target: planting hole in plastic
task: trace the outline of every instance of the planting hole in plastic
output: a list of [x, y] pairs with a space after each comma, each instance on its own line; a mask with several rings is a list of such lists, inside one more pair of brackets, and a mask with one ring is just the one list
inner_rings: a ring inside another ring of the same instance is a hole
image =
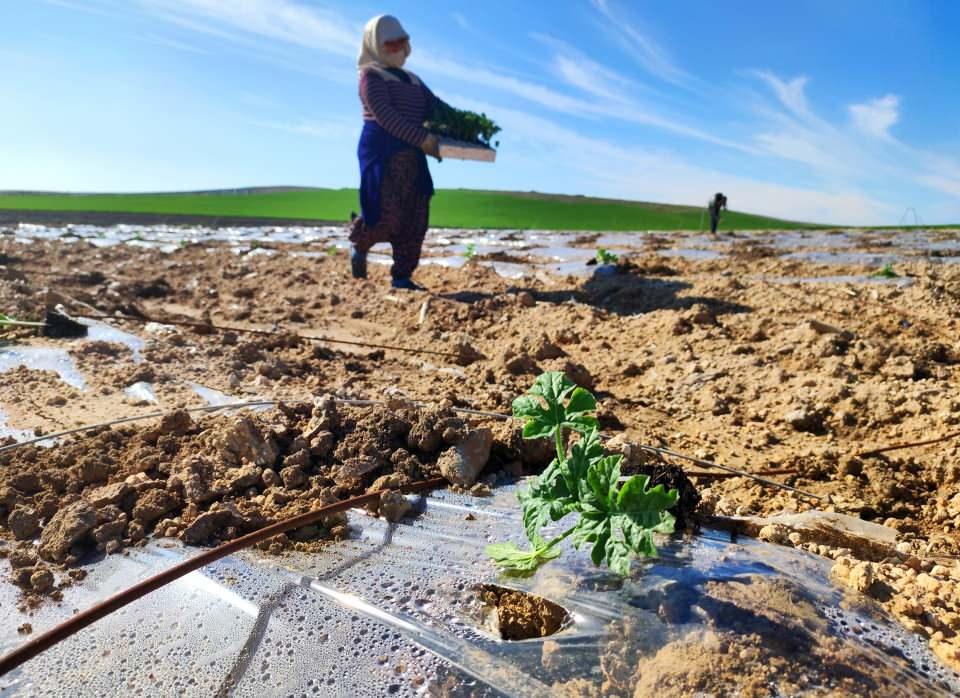
[[485, 625], [505, 640], [513, 641], [542, 638], [555, 634], [570, 623], [570, 614], [561, 606], [545, 598], [524, 592], [490, 584], [486, 584], [478, 586], [478, 593], [483, 606]]

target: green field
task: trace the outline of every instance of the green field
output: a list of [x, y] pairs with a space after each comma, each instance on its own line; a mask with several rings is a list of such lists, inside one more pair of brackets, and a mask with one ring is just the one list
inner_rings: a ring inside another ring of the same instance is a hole
[[[650, 203], [533, 193], [462, 190], [438, 190], [431, 207], [431, 225], [435, 227], [468, 228], [497, 228], [606, 231], [698, 229], [709, 222], [701, 208]], [[111, 212], [222, 217], [249, 217], [275, 219], [305, 219], [323, 221], [345, 221], [351, 210], [358, 210], [357, 193], [354, 189], [323, 189], [266, 188], [210, 192], [158, 194], [100, 194], [0, 193], [0, 210], [63, 212]], [[720, 228], [725, 230], [789, 229], [823, 227], [731, 211], [723, 215]]]

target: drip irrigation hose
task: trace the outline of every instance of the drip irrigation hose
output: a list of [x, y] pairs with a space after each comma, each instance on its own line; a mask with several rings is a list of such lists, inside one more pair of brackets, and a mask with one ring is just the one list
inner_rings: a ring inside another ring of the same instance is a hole
[[[100, 428], [165, 416], [169, 412], [153, 412], [147, 414], [121, 418], [102, 423], [78, 427], [33, 438], [0, 447], [0, 453], [15, 449], [19, 447], [57, 438]], [[187, 413], [212, 412], [230, 409], [259, 406], [271, 406], [283, 401], [275, 400], [260, 400], [254, 401], [187, 409]], [[291, 403], [296, 405], [296, 400]]]
[[[689, 461], [704, 467], [716, 468], [736, 476], [745, 477], [772, 487], [789, 491], [808, 498], [824, 501], [826, 497], [810, 493], [742, 470], [689, 456], [665, 449], [641, 444], [637, 448], [661, 455], [665, 455]], [[117, 419], [112, 421], [79, 427], [34, 438], [0, 447], [0, 453], [28, 445], [73, 434], [115, 425], [166, 416], [166, 412], [154, 412], [148, 414]], [[188, 409], [187, 413], [199, 413], [258, 406], [272, 406], [283, 402], [289, 404], [305, 404], [308, 400], [262, 400]], [[500, 413], [453, 407], [453, 411], [469, 415], [506, 420], [511, 417]], [[351, 406], [370, 406], [387, 404], [382, 400], [369, 400], [334, 398], [336, 402]], [[419, 401], [411, 401], [412, 405], [421, 408], [427, 404]], [[786, 474], [774, 472], [766, 474]]]
[[[378, 500], [384, 490], [353, 497], [276, 523], [206, 551], [138, 583], [79, 613], [0, 658], [0, 677], [4, 675], [79, 631], [111, 613], [185, 575], [230, 554], [290, 530], [309, 525], [324, 517]], [[399, 487], [395, 490], [404, 493], [421, 492], [446, 486], [446, 479], [434, 478]]]
[[[203, 322], [179, 320], [160, 320], [147, 317], [140, 318], [124, 315], [90, 314], [82, 316], [88, 319], [124, 321], [147, 324], [152, 322], [159, 324], [197, 328], [219, 332], [232, 332], [265, 336], [277, 336], [284, 333], [280, 331], [217, 325]], [[299, 339], [317, 342], [348, 345], [368, 348], [447, 357], [447, 358], [461, 359], [459, 353], [427, 349], [423, 349], [349, 340], [337, 339], [321, 336], [304, 335], [290, 332]]]
[[[0, 453], [36, 443], [106, 427], [165, 416], [171, 412], [157, 412], [140, 415], [120, 418], [106, 422], [82, 426], [62, 431], [44, 435], [0, 447]], [[296, 400], [260, 400], [186, 409], [187, 413], [203, 413], [262, 406], [273, 406], [280, 403], [293, 404], [304, 404], [311, 401], [302, 399]], [[335, 402], [345, 405], [357, 407], [373, 406], [387, 404], [382, 400], [374, 400], [334, 398]], [[507, 420], [508, 416], [497, 413], [454, 407], [453, 410], [465, 414]], [[424, 407], [426, 403], [413, 400], [412, 405], [420, 408]]]
[[774, 481], [724, 465], [678, 453], [667, 449], [640, 444], [639, 448], [659, 455], [682, 459], [704, 467], [715, 468], [741, 476], [747, 477], [764, 484], [789, 491], [802, 496], [825, 502], [829, 498], [801, 490], [785, 484]]
[[911, 448], [935, 444], [954, 439], [960, 436], [960, 432], [954, 431], [943, 436], [925, 440], [895, 444], [864, 451], [856, 454], [856, 457], [861, 458], [873, 457], [884, 453]]

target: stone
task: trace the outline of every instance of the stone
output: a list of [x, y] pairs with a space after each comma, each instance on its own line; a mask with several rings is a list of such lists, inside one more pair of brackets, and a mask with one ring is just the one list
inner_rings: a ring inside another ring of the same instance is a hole
[[783, 418], [786, 423], [790, 424], [796, 431], [810, 433], [821, 433], [824, 429], [824, 416], [821, 411], [812, 409], [807, 407], [802, 407], [790, 411], [785, 414]]
[[30, 507], [16, 506], [8, 516], [7, 526], [17, 540], [29, 540], [34, 538], [39, 531], [40, 527], [40, 517], [37, 511]]
[[124, 534], [127, 524], [127, 519], [126, 515], [121, 513], [120, 517], [96, 527], [91, 531], [90, 535], [96, 543], [103, 545], [112, 540], [120, 538]]
[[688, 318], [691, 323], [702, 326], [718, 325], [716, 314], [712, 308], [704, 304], [698, 303], [693, 305], [689, 312]]
[[41, 558], [57, 562], [63, 562], [68, 555], [71, 547], [82, 540], [97, 524], [97, 512], [90, 503], [84, 500], [80, 500], [66, 507], [57, 513], [45, 526], [41, 535], [41, 542], [38, 550]]
[[307, 479], [303, 469], [298, 465], [283, 468], [280, 472], [280, 477], [285, 487], [289, 489], [295, 489], [300, 487], [305, 483]]
[[261, 482], [262, 468], [249, 464], [247, 464], [239, 468], [235, 468], [228, 470], [224, 478], [225, 484], [230, 491], [237, 492], [245, 490]]
[[759, 534], [760, 539], [776, 544], [785, 545], [789, 543], [789, 536], [791, 532], [789, 528], [780, 524], [769, 524], [760, 529]]
[[940, 590], [942, 583], [938, 580], [926, 573], [921, 573], [916, 577], [916, 582], [919, 587], [925, 591], [932, 594], [937, 594]]
[[122, 506], [125, 498], [132, 493], [132, 488], [125, 482], [116, 483], [105, 485], [94, 490], [85, 496], [88, 502], [97, 509], [110, 505]]
[[577, 385], [588, 390], [594, 390], [595, 386], [595, 379], [588, 369], [582, 364], [571, 361], [564, 362], [562, 370], [569, 379]]
[[263, 484], [267, 488], [279, 485], [281, 481], [280, 477], [275, 470], [268, 469], [264, 469], [261, 476]]
[[412, 508], [410, 502], [401, 494], [395, 491], [385, 491], [380, 494], [379, 512], [381, 516], [390, 522], [396, 522], [402, 519]]
[[471, 430], [460, 443], [444, 452], [439, 458], [437, 463], [443, 477], [453, 484], [468, 487], [472, 486], [488, 461], [493, 440], [493, 435], [490, 429], [486, 428]]
[[869, 562], [860, 562], [851, 569], [848, 580], [849, 586], [859, 591], [864, 593], [868, 592], [873, 585], [876, 579], [876, 564]]
[[221, 433], [219, 445], [221, 454], [225, 461], [239, 466], [242, 461], [247, 461], [261, 467], [273, 467], [280, 454], [279, 448], [271, 435], [263, 435], [251, 418], [247, 416], [237, 416], [230, 427]]
[[294, 467], [306, 468], [310, 466], [310, 452], [306, 449], [302, 449], [285, 457], [283, 460], [283, 468]]
[[567, 353], [554, 343], [550, 342], [546, 335], [542, 335], [537, 343], [534, 358], [539, 361], [565, 357]]
[[132, 516], [135, 521], [148, 525], [179, 506], [181, 502], [177, 496], [166, 490], [152, 489], [142, 495], [132, 509]]
[[309, 444], [310, 455], [316, 458], [325, 458], [332, 452], [335, 442], [335, 435], [329, 431], [320, 431], [310, 439]]
[[53, 574], [48, 568], [38, 568], [30, 577], [29, 583], [34, 592], [42, 594], [47, 592], [52, 589], [55, 583], [55, 579]]
[[462, 338], [456, 345], [455, 349], [456, 357], [456, 363], [460, 366], [468, 366], [478, 361], [485, 359], [485, 355], [481, 352], [470, 342]]
[[186, 410], [181, 409], [163, 416], [157, 431], [158, 435], [163, 435], [182, 436], [188, 433], [194, 427], [194, 422]]
[[146, 534], [146, 531], [142, 523], [135, 521], [128, 524], [127, 533], [128, 536], [132, 542], [137, 542], [145, 538]]
[[233, 520], [233, 513], [227, 510], [212, 510], [202, 514], [192, 521], [183, 532], [181, 536], [184, 541], [191, 544], [201, 544], [206, 542], [219, 531], [230, 524]]
[[533, 295], [527, 291], [521, 291], [515, 295], [518, 306], [525, 308], [531, 308], [536, 306], [536, 301]]
[[375, 458], [365, 457], [348, 458], [335, 472], [333, 478], [339, 485], [350, 488], [362, 486], [364, 478], [369, 474], [381, 468], [383, 464]]

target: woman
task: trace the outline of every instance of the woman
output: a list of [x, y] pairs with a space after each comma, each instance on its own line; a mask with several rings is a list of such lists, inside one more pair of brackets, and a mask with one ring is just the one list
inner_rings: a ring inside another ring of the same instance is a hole
[[366, 278], [366, 254], [375, 243], [390, 242], [393, 249], [392, 284], [394, 288], [423, 291], [422, 287], [412, 281], [411, 276], [418, 265], [429, 216], [429, 203], [434, 190], [425, 155], [430, 155], [440, 160], [438, 138], [424, 129], [422, 125], [437, 104], [442, 104], [414, 73], [401, 69], [411, 52], [409, 37], [395, 17], [384, 15], [371, 19], [366, 25], [359, 57], [359, 92], [363, 110], [364, 125], [358, 148], [361, 175], [360, 198], [362, 216], [350, 222], [351, 270], [354, 278]]

